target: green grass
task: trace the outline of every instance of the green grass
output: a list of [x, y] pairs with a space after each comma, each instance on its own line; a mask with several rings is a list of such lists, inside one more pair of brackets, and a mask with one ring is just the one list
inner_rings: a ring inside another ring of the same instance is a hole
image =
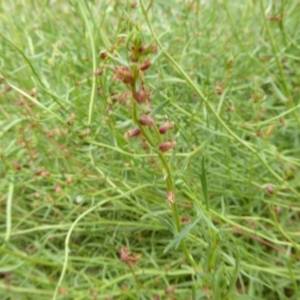
[[[0, 124], [0, 289], [1, 299], [206, 299], [300, 299], [300, 172], [300, 55], [300, 4], [299, 0], [216, 1], [143, 0], [132, 6], [135, 1], [41, 1], [3, 0], [0, 12]], [[157, 44], [158, 52], [144, 57], [152, 60], [152, 66], [145, 73], [145, 85], [152, 90], [151, 114], [159, 125], [169, 119], [176, 125], [163, 136], [153, 129], [142, 129], [148, 143], [148, 151], [143, 150], [140, 138], [125, 139], [124, 134], [134, 126], [143, 109], [130, 97], [126, 105], [114, 102], [117, 93], [121, 94], [129, 89], [119, 80], [113, 80], [115, 67], [129, 65], [136, 68], [130, 61], [130, 48], [139, 39], [146, 45]], [[121, 261], [119, 250], [126, 246], [137, 262], [130, 264]], [[173, 151], [158, 152], [158, 144], [173, 139], [177, 144]], [[166, 192], [174, 190], [176, 203], [168, 206]], [[99, 67], [104, 71], [102, 76], [92, 76]], [[100, 58], [103, 51], [108, 53], [107, 59]], [[179, 222], [183, 217], [190, 222]]]

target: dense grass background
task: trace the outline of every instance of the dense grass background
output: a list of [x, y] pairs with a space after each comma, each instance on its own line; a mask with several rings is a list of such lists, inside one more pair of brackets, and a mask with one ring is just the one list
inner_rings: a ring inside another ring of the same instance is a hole
[[[1, 299], [273, 299], [300, 299], [300, 234], [299, 229], [300, 207], [300, 117], [300, 71], [300, 2], [296, 0], [202, 1], [154, 0], [146, 15], [140, 3], [132, 1], [50, 1], [2, 0], [0, 11], [0, 122], [0, 218], [1, 234], [0, 280]], [[132, 125], [130, 108], [119, 104], [112, 105], [114, 92], [125, 90], [120, 81], [112, 81], [114, 65], [126, 64], [131, 35], [140, 33], [145, 44], [161, 43], [158, 53], [148, 57], [154, 62], [146, 75], [146, 84], [152, 88], [152, 103], [157, 121], [163, 122], [166, 117], [175, 122], [175, 128], [167, 136], [176, 139], [177, 147], [166, 155], [172, 170], [180, 216], [189, 218], [181, 233], [176, 232], [171, 211], [166, 202], [166, 190], [162, 165], [149, 162], [150, 155], [141, 148], [140, 139], [127, 141], [123, 135]], [[132, 269], [120, 261], [118, 251], [126, 246], [132, 254], [142, 256]], [[178, 242], [183, 238], [196, 263], [196, 267], [187, 263]], [[103, 62], [100, 52], [114, 49], [115, 58]], [[100, 66], [105, 73], [98, 77], [92, 75]], [[145, 8], [151, 2], [144, 1]]]

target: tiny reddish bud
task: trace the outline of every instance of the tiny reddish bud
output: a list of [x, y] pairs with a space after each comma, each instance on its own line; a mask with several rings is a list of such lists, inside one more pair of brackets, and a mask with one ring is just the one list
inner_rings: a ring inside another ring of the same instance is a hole
[[62, 190], [62, 189], [61, 185], [57, 184], [56, 184], [55, 188], [55, 192], [58, 194], [60, 194]]
[[274, 193], [274, 188], [271, 184], [267, 184], [266, 183], [265, 188], [268, 193], [268, 194], [273, 195]]
[[168, 287], [165, 289], [165, 294], [169, 294], [174, 292], [176, 288], [174, 285], [172, 285]]
[[167, 121], [166, 123], [159, 126], [158, 131], [159, 129], [160, 134], [164, 134], [170, 129], [174, 127], [174, 122], [170, 121]]
[[120, 256], [120, 260], [124, 263], [128, 264], [135, 263], [140, 259], [141, 255], [131, 255], [126, 247], [122, 247], [119, 251]]
[[72, 125], [73, 122], [76, 117], [77, 116], [73, 113], [71, 113], [66, 123], [68, 124], [66, 125], [70, 125], [68, 126]]
[[139, 49], [139, 53], [143, 53], [147, 48], [147, 46], [146, 45], [142, 45]]
[[70, 175], [67, 177], [66, 184], [70, 185], [72, 182], [72, 176]]
[[14, 162], [13, 165], [14, 169], [18, 171], [22, 170], [21, 169], [21, 167], [19, 163], [18, 162]]
[[188, 217], [182, 217], [181, 220], [182, 223], [188, 223], [192, 220]]
[[106, 51], [102, 51], [100, 54], [100, 58], [104, 60], [107, 58], [107, 52]]
[[50, 177], [50, 173], [47, 171], [43, 171], [41, 174], [41, 176], [46, 177]]
[[35, 96], [36, 98], [36, 88], [34, 88], [30, 91], [29, 95], [34, 98]]
[[142, 115], [140, 118], [140, 124], [150, 126], [148, 127], [152, 127], [155, 123], [154, 119], [147, 115]]
[[139, 70], [144, 71], [148, 69], [152, 64], [150, 60], [147, 60], [141, 64], [139, 68]]
[[127, 139], [130, 139], [134, 137], [139, 135], [140, 133], [140, 129], [138, 128], [134, 128], [125, 133], [124, 137]]
[[132, 9], [136, 8], [137, 4], [138, 4], [137, 1], [133, 1], [130, 6]]
[[117, 78], [118, 79], [124, 83], [127, 84], [131, 84], [133, 82], [133, 78], [132, 71], [127, 67], [115, 67], [115, 75], [113, 76], [113, 80], [114, 82]]
[[278, 213], [283, 209], [279, 206], [275, 206], [274, 209], [275, 212]]
[[102, 69], [98, 69], [94, 72], [94, 76], [101, 76], [103, 74], [103, 70]]
[[175, 202], [175, 196], [173, 192], [172, 191], [168, 191], [167, 194], [167, 201], [169, 205], [174, 204]]
[[142, 141], [142, 146], [145, 151], [148, 150], [148, 145], [146, 140], [143, 136]]
[[144, 86], [142, 86], [140, 90], [140, 91], [135, 92], [134, 97], [135, 100], [139, 103], [141, 103], [145, 101], [146, 100], [151, 101], [150, 95], [152, 91], [153, 90], [146, 90]]
[[98, 95], [102, 95], [103, 93], [103, 91], [101, 87], [98, 87], [97, 90]]
[[158, 49], [156, 43], [153, 43], [151, 46], [151, 52], [153, 53], [157, 53], [158, 51]]
[[170, 149], [174, 148], [176, 146], [176, 142], [174, 141], [166, 141], [168, 142], [164, 142], [159, 145], [159, 150], [163, 152], [165, 152], [169, 150]]

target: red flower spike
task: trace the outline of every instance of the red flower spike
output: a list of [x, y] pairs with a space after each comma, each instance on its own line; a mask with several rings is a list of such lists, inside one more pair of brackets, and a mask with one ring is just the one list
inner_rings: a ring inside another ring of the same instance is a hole
[[176, 146], [176, 142], [174, 141], [166, 141], [168, 142], [164, 142], [159, 145], [159, 149], [161, 152], [165, 152], [169, 150], [170, 149], [174, 148]]
[[146, 100], [150, 102], [151, 102], [151, 100], [150, 95], [152, 91], [151, 89], [148, 90], [147, 91], [143, 85], [140, 90], [140, 91], [135, 92], [134, 97], [135, 100], [139, 103], [141, 103], [145, 101]]
[[155, 123], [154, 119], [150, 117], [147, 115], [142, 115], [140, 118], [140, 124], [142, 125], [146, 125], [150, 127], [152, 127]]
[[164, 134], [170, 129], [174, 127], [174, 122], [170, 121], [167, 121], [166, 123], [159, 126], [158, 131], [159, 129], [160, 134]]
[[127, 139], [130, 139], [134, 137], [139, 135], [140, 134], [140, 130], [139, 128], [135, 128], [133, 129], [132, 129], [125, 133], [124, 137]]

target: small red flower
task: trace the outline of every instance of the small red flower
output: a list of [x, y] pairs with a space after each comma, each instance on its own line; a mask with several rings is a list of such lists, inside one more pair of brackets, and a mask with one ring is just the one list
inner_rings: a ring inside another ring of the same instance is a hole
[[159, 145], [159, 150], [163, 152], [165, 152], [169, 150], [170, 149], [174, 148], [176, 146], [176, 142], [174, 141], [166, 141], [168, 142], [164, 142]]
[[124, 83], [127, 84], [131, 84], [133, 81], [133, 76], [132, 72], [129, 68], [124, 66], [125, 67], [115, 67], [115, 73], [113, 77], [113, 81], [116, 81], [114, 80], [118, 79]]
[[128, 264], [135, 263], [141, 258], [141, 256], [140, 254], [136, 255], [130, 255], [129, 251], [128, 251], [127, 247], [122, 247], [119, 251], [121, 261], [124, 263]]
[[134, 97], [135, 100], [139, 103], [141, 103], [145, 101], [146, 100], [150, 102], [151, 102], [151, 100], [150, 95], [152, 91], [151, 89], [148, 90], [147, 91], [143, 85], [140, 90], [140, 91], [135, 92]]
[[98, 69], [94, 72], [94, 76], [101, 76], [103, 74], [103, 70], [102, 69]]
[[147, 60], [141, 64], [139, 68], [139, 70], [144, 71], [148, 69], [152, 64], [150, 60]]
[[174, 127], [174, 122], [170, 121], [167, 121], [166, 123], [159, 126], [158, 131], [159, 129], [160, 134], [164, 134], [170, 129]]
[[140, 124], [150, 126], [148, 127], [152, 127], [155, 123], [154, 119], [147, 115], [142, 115], [140, 118]]
[[182, 223], [188, 223], [192, 220], [188, 217], [182, 217], [181, 220]]
[[134, 128], [125, 133], [124, 137], [127, 139], [130, 139], [134, 137], [139, 135], [140, 133], [140, 129], [138, 128]]

